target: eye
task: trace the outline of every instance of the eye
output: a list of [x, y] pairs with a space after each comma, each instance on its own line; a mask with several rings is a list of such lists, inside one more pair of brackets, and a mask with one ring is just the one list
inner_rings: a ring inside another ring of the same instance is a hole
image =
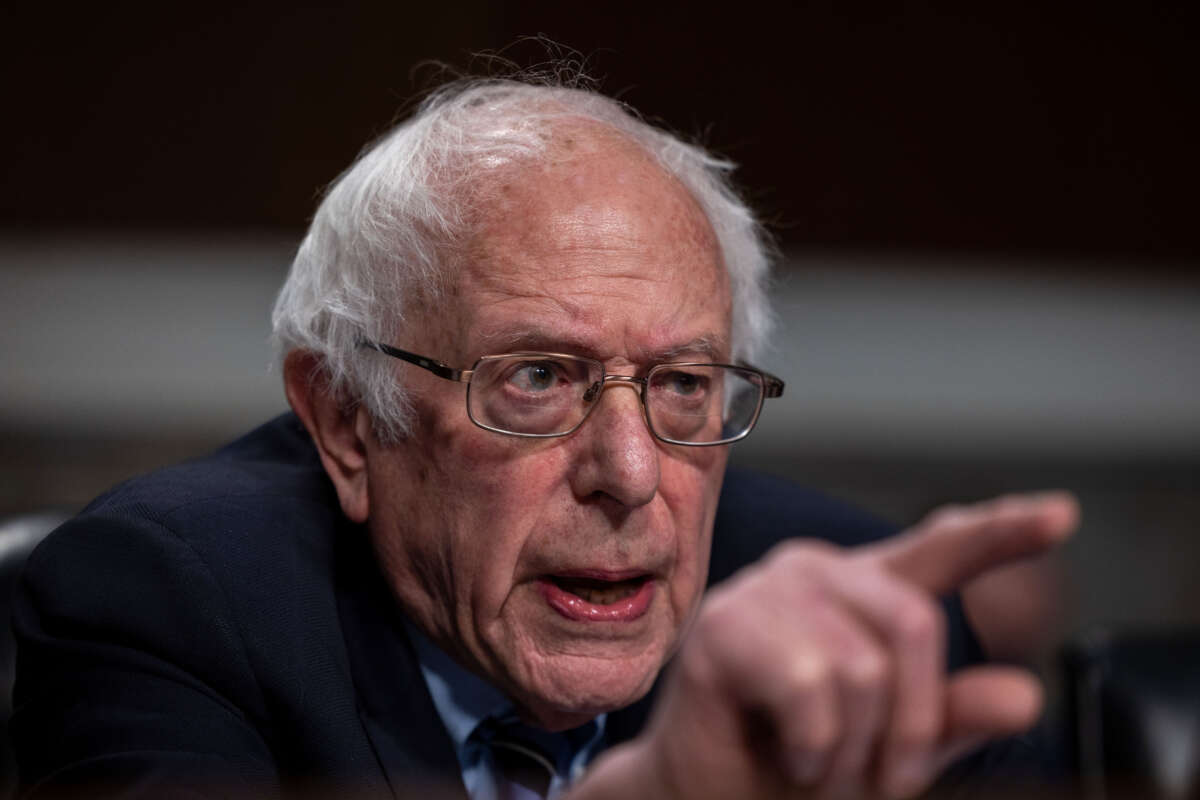
[[703, 389], [703, 378], [699, 375], [681, 371], [673, 371], [663, 376], [661, 385], [666, 389], [680, 396], [690, 396]]
[[545, 391], [554, 387], [558, 378], [558, 370], [553, 362], [535, 362], [519, 365], [510, 376], [509, 381], [522, 391], [537, 392]]

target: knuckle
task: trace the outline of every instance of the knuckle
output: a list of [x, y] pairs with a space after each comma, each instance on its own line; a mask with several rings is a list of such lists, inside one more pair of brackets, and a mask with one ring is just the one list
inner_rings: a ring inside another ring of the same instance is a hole
[[695, 622], [688, 638], [693, 649], [704, 649], [721, 646], [724, 637], [725, 621], [730, 615], [727, 607], [721, 603], [714, 602], [706, 604]]
[[806, 649], [791, 658], [788, 663], [785, 687], [785, 692], [788, 697], [802, 702], [815, 693], [829, 690], [831, 686], [832, 672], [829, 662], [820, 654], [811, 649]]
[[777, 687], [778, 692], [773, 701], [773, 713], [779, 721], [790, 750], [823, 757], [834, 749], [842, 737], [842, 723], [836, 712], [836, 691], [834, 666], [822, 651], [806, 649], [793, 655], [786, 663], [786, 671]]
[[739, 636], [744, 638], [749, 634], [745, 621], [745, 616], [739, 607], [736, 596], [729, 593], [719, 593], [709, 598], [702, 608], [688, 637], [691, 646], [685, 650], [704, 652], [720, 652], [738, 644], [736, 640]]
[[844, 669], [844, 677], [851, 690], [857, 693], [880, 692], [890, 681], [891, 667], [889, 660], [880, 654], [873, 652], [863, 652], [850, 659]]
[[914, 598], [897, 609], [895, 624], [898, 637], [907, 647], [928, 646], [936, 642], [941, 634], [942, 620], [940, 612], [930, 600]]
[[737, 599], [737, 593], [730, 589], [726, 588], [714, 591], [706, 599], [696, 624], [698, 632], [705, 632], [710, 633], [714, 628], [721, 629], [729, 623], [737, 621], [739, 614]]

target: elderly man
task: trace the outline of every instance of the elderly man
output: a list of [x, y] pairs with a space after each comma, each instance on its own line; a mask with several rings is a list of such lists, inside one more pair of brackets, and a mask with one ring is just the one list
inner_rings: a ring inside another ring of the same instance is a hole
[[[782, 381], [749, 365], [767, 334], [764, 243], [758, 226], [724, 181], [728, 165], [640, 121], [615, 102], [588, 91], [485, 80], [448, 87], [367, 152], [328, 192], [298, 253], [273, 315], [287, 397], [294, 411], [211, 457], [124, 484], [61, 529], [32, 557], [15, 620], [22, 647], [14, 729], [26, 788], [138, 794], [346, 792], [371, 796], [438, 790], [481, 798], [569, 794], [573, 797], [907, 797], [927, 787], [946, 763], [988, 739], [1024, 730], [1039, 712], [1037, 684], [1019, 671], [975, 666], [946, 677], [946, 650], [967, 635], [958, 616], [947, 623], [936, 598], [989, 567], [1050, 546], [1073, 526], [1074, 504], [1062, 495], [1016, 498], [938, 514], [905, 536], [852, 550], [812, 541], [788, 541], [704, 597], [729, 443], [746, 436]], [[804, 504], [774, 483], [738, 477], [727, 486], [719, 537], [747, 545], [724, 548], [712, 567], [725, 575], [797, 526], [763, 529]], [[821, 505], [831, 537], [865, 538], [863, 524]], [[677, 657], [646, 724], [641, 703], [671, 656]]]

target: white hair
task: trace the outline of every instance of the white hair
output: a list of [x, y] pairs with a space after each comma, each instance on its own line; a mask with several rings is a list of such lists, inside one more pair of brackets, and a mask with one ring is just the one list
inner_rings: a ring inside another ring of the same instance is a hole
[[380, 439], [393, 442], [410, 432], [411, 407], [392, 360], [358, 347], [365, 340], [402, 344], [407, 312], [442, 294], [456, 247], [469, 236], [471, 176], [479, 168], [533, 159], [546, 153], [553, 140], [553, 121], [567, 118], [590, 121], [616, 131], [639, 145], [692, 195], [713, 228], [730, 281], [732, 300], [731, 346], [735, 360], [753, 360], [762, 350], [772, 322], [766, 288], [772, 246], [762, 227], [728, 180], [734, 165], [643, 121], [626, 105], [591, 90], [506, 79], [465, 79], [448, 85], [427, 98], [412, 116], [371, 145], [329, 188], [296, 255], [273, 310], [273, 343], [279, 360], [297, 348], [315, 354], [328, 387], [347, 407], [365, 403]]

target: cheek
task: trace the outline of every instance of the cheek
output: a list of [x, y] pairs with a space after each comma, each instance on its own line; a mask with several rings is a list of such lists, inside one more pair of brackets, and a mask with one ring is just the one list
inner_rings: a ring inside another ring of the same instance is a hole
[[476, 429], [481, 436], [469, 432], [449, 443], [434, 478], [439, 485], [428, 488], [443, 499], [444, 536], [448, 539], [446, 552], [458, 579], [466, 579], [458, 588], [459, 614], [469, 613], [477, 620], [496, 618], [509, 594], [525, 553], [538, 546], [538, 532], [551, 527], [541, 521], [556, 508], [555, 500], [564, 486], [559, 456], [551, 449], [523, 440], [505, 438]]
[[712, 535], [716, 509], [728, 454], [727, 447], [712, 448], [693, 448], [673, 453], [672, 459], [664, 459], [663, 478], [660, 488], [665, 503], [673, 517], [677, 538], [677, 559], [676, 574], [672, 576], [672, 602], [681, 621], [689, 619], [697, 608], [707, 580]]
[[476, 429], [480, 435], [468, 434], [453, 442], [447, 442], [446, 456], [438, 465], [435, 485], [429, 489], [441, 494], [450, 513], [475, 525], [482, 532], [491, 532], [493, 539], [502, 532], [501, 543], [506, 549], [522, 539], [520, 521], [531, 519], [546, 509], [547, 499], [563, 484], [562, 471], [556, 454], [520, 439], [502, 437]]

